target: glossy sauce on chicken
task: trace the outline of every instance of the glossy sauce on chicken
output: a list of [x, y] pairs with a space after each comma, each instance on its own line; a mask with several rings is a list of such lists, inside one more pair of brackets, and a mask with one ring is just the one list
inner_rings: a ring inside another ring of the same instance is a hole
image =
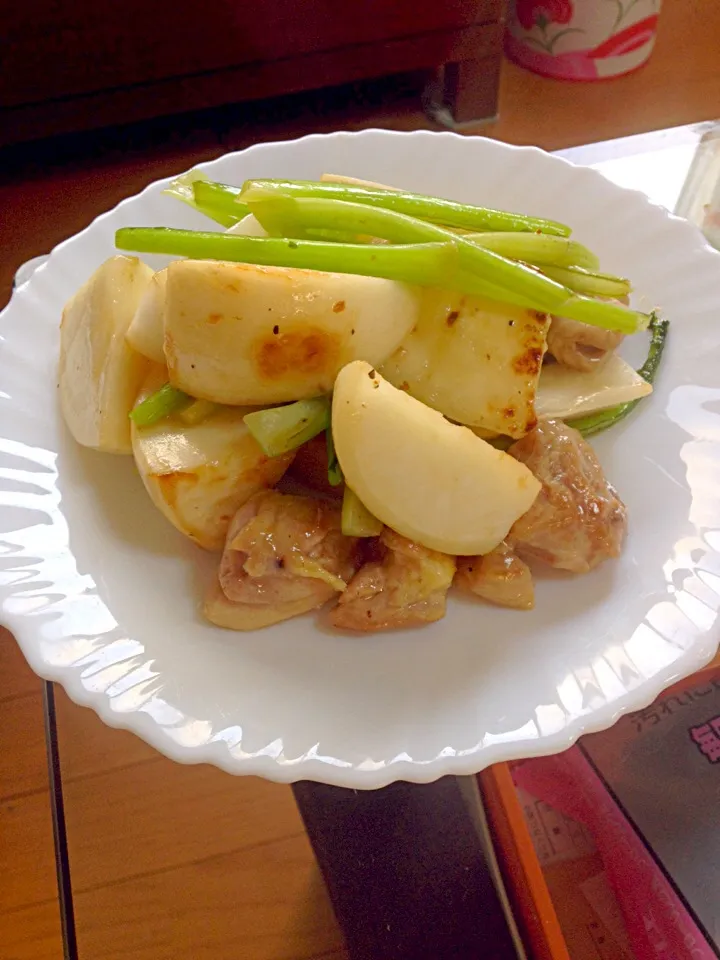
[[[322, 500], [267, 491], [254, 496], [237, 512], [230, 526], [218, 574], [219, 587], [225, 600], [233, 605], [234, 613], [222, 602], [222, 618], [235, 620], [234, 629], [243, 629], [244, 612], [253, 630], [257, 612], [249, 608], [263, 607], [264, 626], [319, 607], [345, 588], [360, 563], [357, 539], [342, 535], [340, 527], [340, 510], [337, 505]], [[206, 613], [212, 617], [206, 603]], [[216, 590], [212, 598], [218, 599]]]
[[604, 560], [619, 555], [627, 527], [626, 509], [604, 474], [590, 445], [574, 430], [559, 420], [542, 421], [508, 452], [527, 466], [543, 485], [532, 507], [514, 524], [505, 541], [484, 556], [456, 558], [424, 547], [385, 527], [379, 537], [360, 540], [342, 535], [339, 505], [326, 500], [267, 491], [252, 497], [237, 513], [230, 526], [209, 615], [217, 623], [237, 629], [252, 629], [307, 612], [337, 598], [328, 619], [338, 629], [365, 633], [438, 621], [445, 615], [448, 589], [453, 584], [487, 602], [515, 609], [533, 609], [534, 587], [529, 562], [539, 562], [576, 573], [588, 572]]
[[458, 557], [458, 567], [455, 583], [462, 590], [496, 605], [525, 610], [533, 609], [534, 603], [534, 586], [531, 571], [527, 564], [516, 555], [506, 541], [486, 555], [477, 557]]
[[520, 556], [541, 561], [553, 567], [577, 573], [588, 572], [608, 558], [617, 558], [620, 554], [627, 530], [627, 514], [625, 506], [606, 477], [592, 448], [577, 431], [558, 420], [546, 420], [509, 448], [510, 455], [523, 462], [542, 483], [542, 488], [532, 507], [512, 527], [508, 541]]
[[337, 606], [331, 613], [331, 622], [336, 628], [365, 632], [423, 624], [439, 620], [445, 615], [447, 593], [452, 583], [456, 567], [455, 558], [421, 546], [386, 528], [371, 549], [376, 555], [363, 565], [340, 597]]

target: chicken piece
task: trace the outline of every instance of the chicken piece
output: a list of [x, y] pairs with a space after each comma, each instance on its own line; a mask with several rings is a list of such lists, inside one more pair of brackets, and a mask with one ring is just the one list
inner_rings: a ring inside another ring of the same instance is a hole
[[592, 448], [578, 432], [559, 420], [544, 420], [524, 437], [509, 448], [508, 453], [525, 464], [542, 483], [542, 489], [531, 507], [513, 526], [507, 539], [508, 543], [522, 558], [534, 558], [556, 568], [578, 573], [588, 572], [606, 559], [619, 557], [627, 528], [626, 508], [605, 476]]
[[211, 586], [205, 599], [204, 612], [207, 619], [212, 623], [223, 628], [241, 631], [255, 631], [308, 612], [308, 598], [292, 601], [264, 605], [232, 602], [225, 595], [217, 579]]
[[560, 363], [568, 367], [589, 373], [603, 364], [623, 340], [624, 335], [617, 331], [609, 330], [561, 317], [553, 317], [547, 335], [547, 351]]
[[458, 567], [455, 583], [461, 590], [468, 592], [497, 605], [518, 609], [529, 610], [534, 607], [534, 586], [531, 572], [527, 564], [516, 555], [506, 542], [502, 542], [499, 546], [484, 556], [458, 558]]
[[436, 621], [444, 617], [446, 606], [446, 595], [455, 574], [456, 565], [454, 557], [429, 549], [411, 541], [386, 527], [375, 544], [376, 555], [370, 557], [351, 581], [330, 615], [332, 625], [338, 628], [366, 632], [402, 627]]
[[218, 603], [217, 584], [206, 602], [206, 614], [222, 626], [232, 625], [234, 629], [254, 629], [259, 625], [265, 626], [317, 608], [344, 589], [360, 564], [358, 541], [341, 534], [341, 515], [339, 506], [315, 499], [266, 491], [254, 496], [238, 511], [230, 525], [219, 571], [219, 584], [223, 595], [237, 610], [231, 614], [226, 603]]

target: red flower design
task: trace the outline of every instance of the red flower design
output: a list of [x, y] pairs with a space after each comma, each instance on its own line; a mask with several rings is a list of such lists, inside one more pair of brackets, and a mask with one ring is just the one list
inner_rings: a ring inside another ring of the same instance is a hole
[[623, 55], [633, 51], [647, 43], [654, 37], [657, 27], [658, 15], [654, 14], [640, 21], [612, 36], [593, 50], [590, 55], [596, 59]]
[[551, 22], [562, 24], [570, 23], [573, 13], [573, 5], [572, 0], [515, 0], [515, 7], [518, 20], [525, 30], [530, 30], [536, 25], [542, 27]]

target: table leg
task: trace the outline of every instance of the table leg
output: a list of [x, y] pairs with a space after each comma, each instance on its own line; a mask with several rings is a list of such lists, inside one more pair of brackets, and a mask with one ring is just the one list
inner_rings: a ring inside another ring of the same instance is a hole
[[308, 782], [295, 783], [293, 790], [352, 960], [476, 960], [516, 960], [518, 953], [486, 859], [479, 820], [480, 798], [475, 778], [446, 777], [432, 784], [421, 785], [399, 782], [376, 791], [357, 791]]
[[59, 906], [60, 910], [64, 960], [78, 960], [78, 953], [69, 859], [60, 762], [55, 709], [54, 688], [51, 682], [43, 681], [43, 702], [46, 746], [56, 866]]
[[501, 61], [501, 54], [487, 57], [448, 63], [443, 66], [434, 82], [426, 93], [426, 110], [439, 124], [454, 129], [489, 122], [497, 118]]

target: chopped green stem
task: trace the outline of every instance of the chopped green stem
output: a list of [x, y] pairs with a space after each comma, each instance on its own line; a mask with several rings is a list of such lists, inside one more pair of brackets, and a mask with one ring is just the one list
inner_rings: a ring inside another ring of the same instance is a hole
[[340, 243], [344, 243], [357, 244], [361, 243], [366, 244], [373, 243], [373, 238], [361, 235], [351, 234], [339, 231], [316, 229], [308, 229], [305, 233], [308, 240], [322, 240]]
[[221, 405], [205, 399], [195, 400], [179, 412], [179, 417], [181, 421], [187, 425], [192, 426], [196, 425], [207, 419], [220, 409]]
[[630, 282], [626, 279], [607, 274], [592, 272], [581, 267], [575, 266], [566, 267], [545, 265], [541, 268], [546, 275], [576, 292], [590, 296], [612, 298], [620, 298], [628, 296], [632, 290]]
[[[242, 195], [257, 219], [269, 233], [288, 236], [298, 229], [321, 228], [379, 237], [395, 244], [411, 244], [427, 242], [453, 242], [457, 248], [460, 267], [482, 280], [526, 297], [539, 309], [552, 309], [565, 302], [571, 294], [567, 289], [527, 266], [511, 261], [444, 228], [389, 209], [327, 199], [293, 199], [278, 195], [277, 199], [270, 198], [261, 190], [249, 190]], [[384, 249], [383, 245], [373, 245], [378, 249]]]
[[[408, 244], [437, 241], [453, 241], [457, 248], [460, 271], [447, 271], [440, 285], [464, 292], [551, 313], [597, 326], [630, 334], [647, 327], [649, 316], [612, 302], [582, 296], [551, 280], [530, 267], [506, 259], [468, 240], [445, 229], [390, 210], [328, 200], [278, 198], [254, 200], [250, 193], [248, 203], [257, 219], [268, 232], [287, 235], [310, 228], [333, 229], [359, 234], [373, 235], [390, 241], [391, 245], [370, 245], [374, 250], [390, 250], [393, 244]], [[427, 280], [428, 285], [436, 285], [436, 280]]]
[[334, 445], [331, 424], [326, 429], [326, 443], [328, 466], [328, 480], [331, 486], [335, 487], [341, 485], [344, 481], [344, 476], [337, 457]]
[[168, 187], [162, 192], [183, 202], [227, 228], [231, 226], [241, 218], [242, 214], [235, 210], [228, 211], [212, 205], [207, 206], [197, 199], [195, 192], [196, 185], [207, 183], [209, 178], [199, 170], [190, 170], [172, 180]]
[[344, 491], [341, 518], [341, 527], [343, 535], [355, 537], [372, 537], [379, 536], [384, 526], [365, 506], [351, 489], [346, 485]]
[[[507, 260], [441, 228], [393, 212], [354, 205], [332, 203], [331, 218], [340, 207], [344, 221], [340, 232], [373, 235], [381, 226], [392, 244], [349, 244], [275, 238], [258, 238], [163, 228], [122, 228], [116, 232], [116, 247], [130, 251], [301, 268], [380, 277], [426, 286], [440, 286], [532, 309], [542, 310], [590, 324], [631, 334], [647, 327], [650, 317], [619, 304], [572, 294], [569, 290], [529, 268]], [[255, 214], [264, 226], [282, 216], [287, 231], [292, 231], [297, 204], [324, 204], [328, 201], [290, 201], [253, 204]], [[325, 209], [309, 218], [315, 223], [310, 229], [327, 229], [315, 221], [327, 222], [328, 213]], [[493, 277], [479, 275], [490, 262]], [[417, 242], [403, 243], [409, 235]], [[373, 221], [373, 229], [368, 229], [368, 220]]]
[[567, 238], [537, 233], [492, 232], [466, 233], [463, 238], [503, 256], [536, 265], [578, 266], [595, 271], [599, 266], [599, 259], [587, 248], [578, 242]]
[[555, 313], [563, 317], [596, 326], [619, 331], [625, 334], [632, 334], [648, 328], [652, 316], [611, 301], [593, 299], [579, 294], [574, 296]]
[[192, 188], [194, 198], [198, 208], [208, 212], [220, 222], [222, 217], [229, 221], [226, 225], [230, 226], [239, 221], [249, 213], [248, 207], [237, 199], [241, 189], [202, 179], [193, 182]]
[[246, 202], [251, 194], [279, 195], [301, 199], [308, 198], [348, 202], [383, 208], [423, 220], [447, 226], [479, 231], [490, 230], [533, 232], [540, 231], [551, 235], [568, 236], [571, 232], [570, 228], [554, 221], [515, 214], [402, 191], [392, 191], [327, 182], [270, 180], [251, 180], [245, 182], [240, 197]]
[[328, 397], [318, 397], [246, 414], [243, 419], [253, 437], [267, 456], [273, 457], [292, 451], [328, 428], [330, 421], [330, 402]]
[[[546, 312], [606, 329], [617, 330], [626, 334], [632, 334], [647, 328], [650, 321], [650, 316], [611, 301], [588, 298], [575, 293], [559, 307]], [[528, 297], [483, 281], [465, 271], [461, 271], [458, 275], [450, 275], [443, 285], [453, 290], [512, 304], [522, 308], [539, 310], [538, 304]]]
[[291, 267], [378, 277], [422, 285], [441, 285], [446, 277], [454, 272], [458, 252], [452, 241], [408, 245], [350, 244], [271, 238], [262, 238], [161, 228], [122, 228], [116, 232], [116, 246], [120, 249], [146, 253], [160, 253], [199, 259], [213, 259], [276, 266]]
[[[624, 418], [640, 403], [642, 398], [638, 398], [583, 417], [568, 419], [568, 424], [576, 429], [584, 436], [590, 436], [613, 426]], [[654, 382], [663, 354], [669, 328], [669, 321], [653, 314], [650, 322], [649, 329], [651, 334], [649, 350], [645, 362], [637, 372], [650, 384]]]
[[[192, 198], [187, 202], [216, 212], [218, 221], [225, 222], [227, 226], [231, 226], [243, 219], [250, 213], [249, 207], [237, 199], [242, 188], [214, 182], [203, 179], [192, 184], [191, 191], [195, 198], [196, 204], [192, 203]], [[297, 237], [304, 239], [321, 240], [344, 243], [369, 242], [370, 238], [364, 239], [352, 234], [331, 230], [310, 229], [298, 232]]]
[[649, 327], [651, 335], [648, 354], [644, 363], [637, 371], [640, 376], [652, 385], [658, 372], [669, 330], [669, 320], [659, 317], [656, 312], [652, 313]]
[[135, 406], [129, 415], [134, 424], [139, 427], [147, 427], [190, 404], [193, 398], [167, 383], [162, 387]]

